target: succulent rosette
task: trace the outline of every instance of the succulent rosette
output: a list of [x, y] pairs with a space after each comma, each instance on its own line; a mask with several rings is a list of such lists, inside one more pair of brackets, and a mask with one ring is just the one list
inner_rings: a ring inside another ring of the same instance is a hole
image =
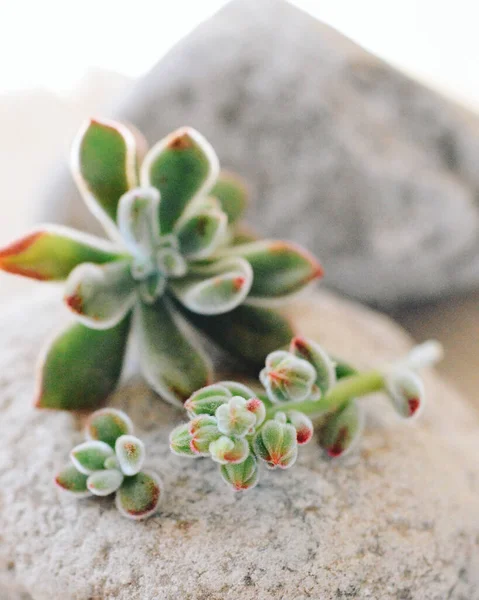
[[163, 485], [159, 476], [154, 472], [142, 470], [145, 459], [145, 446], [139, 438], [133, 435], [133, 424], [127, 415], [120, 410], [105, 408], [92, 413], [88, 420], [85, 431], [87, 440], [73, 448], [70, 454], [71, 464], [58, 473], [54, 481], [62, 491], [78, 498], [115, 495], [116, 508], [126, 517], [136, 520], [144, 519], [156, 513], [163, 494]]
[[145, 152], [146, 144], [138, 132], [113, 121], [90, 120], [80, 131], [72, 151], [72, 173], [86, 204], [108, 233], [109, 241], [57, 226], [42, 226], [0, 251], [0, 269], [42, 281], [65, 281], [65, 303], [77, 321], [53, 340], [46, 349], [40, 371], [38, 407], [65, 409], [94, 409], [103, 403], [119, 380], [130, 329], [134, 331], [142, 371], [149, 384], [166, 400], [180, 405], [196, 391], [212, 381], [211, 363], [191, 336], [191, 324], [227, 351], [251, 364], [259, 364], [270, 351], [287, 343], [292, 334], [289, 322], [267, 306], [294, 294], [322, 275], [321, 267], [314, 258], [298, 246], [280, 241], [248, 241], [238, 225], [246, 203], [246, 191], [237, 177], [220, 172], [217, 156], [207, 141], [195, 130], [185, 127], [174, 132]]

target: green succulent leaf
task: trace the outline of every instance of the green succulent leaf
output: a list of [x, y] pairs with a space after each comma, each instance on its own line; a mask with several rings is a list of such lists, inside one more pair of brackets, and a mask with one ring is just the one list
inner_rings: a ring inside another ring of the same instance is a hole
[[132, 435], [122, 435], [115, 441], [115, 453], [119, 463], [122, 473], [127, 476], [135, 475], [142, 469], [146, 455], [144, 443], [138, 438]]
[[121, 373], [129, 326], [128, 317], [109, 330], [96, 330], [88, 328], [79, 323], [73, 325], [56, 337], [48, 348], [40, 368], [39, 389], [36, 406], [40, 408], [47, 408], [73, 410], [90, 410], [103, 404], [116, 386]]
[[248, 299], [249, 302], [260, 304], [267, 304], [274, 300], [281, 300], [301, 290], [309, 283], [316, 279], [322, 277], [323, 272], [321, 267], [314, 257], [297, 245], [281, 241], [270, 241], [266, 240], [246, 244], [233, 246], [222, 251], [221, 255], [230, 256], [238, 256], [248, 261], [253, 269], [253, 282]]
[[190, 311], [204, 315], [217, 315], [231, 311], [244, 301], [251, 287], [252, 281], [252, 272], [248, 262], [241, 259], [230, 258], [216, 261], [206, 265], [196, 265], [190, 268], [189, 274], [181, 279], [169, 283], [177, 299]]
[[107, 496], [115, 492], [121, 485], [124, 479], [123, 475], [118, 469], [105, 469], [107, 470], [95, 471], [87, 478], [87, 486], [89, 491], [96, 496]]
[[243, 462], [249, 456], [249, 446], [247, 440], [244, 438], [233, 438], [225, 436], [221, 436], [210, 444], [209, 449], [212, 459], [220, 464], [237, 464]]
[[299, 402], [306, 399], [312, 394], [316, 379], [316, 372], [313, 366], [307, 361], [297, 357], [289, 352], [280, 350], [270, 353], [266, 359], [266, 366], [260, 373], [260, 380], [265, 388], [271, 402], [275, 403], [288, 402]]
[[236, 175], [222, 170], [218, 179], [211, 191], [211, 195], [219, 200], [222, 210], [226, 213], [228, 220], [228, 224], [231, 225], [237, 222], [242, 217], [247, 205], [248, 193], [247, 189], [243, 181]]
[[215, 414], [218, 429], [223, 434], [229, 436], [243, 437], [250, 433], [252, 433], [256, 424], [256, 416], [247, 408], [247, 400], [239, 396], [234, 396], [228, 402], [218, 407]]
[[88, 440], [99, 440], [104, 442], [113, 448], [117, 439], [123, 435], [133, 434], [134, 428], [133, 423], [125, 412], [112, 408], [105, 408], [93, 412], [88, 418], [85, 428], [85, 433]]
[[179, 328], [172, 316], [164, 300], [160, 299], [153, 305], [138, 303], [135, 309], [135, 322], [136, 338], [138, 343], [141, 369], [145, 378], [157, 393], [173, 404], [180, 406], [191, 396], [194, 391], [208, 384], [211, 377], [211, 365], [207, 357], [188, 340]]
[[295, 410], [291, 410], [286, 413], [287, 418], [287, 422], [292, 424], [296, 431], [296, 437], [298, 445], [304, 445], [308, 443], [311, 439], [314, 432], [313, 424], [310, 418], [303, 413]]
[[358, 404], [355, 400], [351, 400], [342, 408], [327, 419], [319, 434], [319, 442], [321, 447], [325, 449], [328, 454], [331, 458], [336, 458], [344, 455], [352, 450], [356, 445], [362, 433], [364, 425], [364, 415]]
[[113, 455], [113, 450], [107, 443], [96, 440], [91, 440], [78, 445], [71, 451], [70, 456], [72, 463], [79, 472], [89, 475], [95, 471], [103, 469], [106, 459]]
[[137, 168], [137, 132], [134, 133], [122, 124], [113, 121], [92, 119], [86, 123], [80, 131], [73, 145], [71, 157], [72, 174], [85, 201], [90, 210], [99, 220], [109, 234], [118, 237], [116, 222], [118, 205], [121, 197], [124, 193], [138, 185]]
[[265, 462], [267, 467], [273, 469], [278, 468], [285, 469], [290, 467], [295, 463], [297, 456], [297, 438], [296, 429], [291, 425], [276, 418], [272, 420], [267, 421], [254, 438], [253, 445], [256, 456]]
[[386, 390], [391, 400], [394, 407], [399, 415], [404, 418], [416, 418], [424, 408], [425, 394], [424, 386], [421, 378], [411, 370], [404, 368], [400, 368], [394, 370], [387, 375], [385, 380], [386, 384]]
[[161, 195], [160, 212], [160, 227], [163, 234], [170, 233], [188, 205], [194, 197], [205, 194], [213, 185], [218, 175], [219, 165], [217, 157], [214, 151], [207, 141], [196, 131], [192, 128], [184, 127], [172, 133], [153, 147], [146, 156], [141, 169], [141, 186], [152, 186], [158, 189]]
[[225, 238], [227, 227], [227, 217], [225, 213], [217, 209], [204, 210], [188, 216], [180, 221], [174, 229], [178, 238], [181, 254], [190, 260], [202, 260], [210, 257], [215, 251]]
[[160, 195], [157, 189], [153, 188], [135, 188], [125, 193], [121, 198], [119, 202], [117, 220], [122, 239], [132, 254], [148, 257], [152, 255], [160, 239], [159, 223], [158, 219], [159, 211]]
[[150, 471], [143, 471], [131, 477], [125, 478], [121, 486], [116, 493], [116, 506], [120, 513], [129, 518], [135, 520], [145, 519], [157, 512], [161, 500], [163, 496], [163, 485], [161, 479], [157, 474]]
[[232, 397], [232, 393], [221, 383], [217, 384], [213, 384], [200, 389], [193, 393], [185, 403], [184, 406], [190, 417], [193, 418], [198, 415], [206, 414], [204, 415], [214, 416], [217, 408], [228, 401]]
[[0, 269], [10, 273], [42, 281], [60, 281], [66, 279], [72, 270], [80, 264], [86, 262], [102, 264], [117, 260], [124, 257], [114, 245], [99, 239], [65, 227], [49, 225], [34, 230], [22, 238], [0, 250]]
[[255, 367], [262, 364], [266, 355], [277, 348], [287, 345], [294, 333], [289, 321], [276, 311], [259, 307], [242, 305], [232, 311], [221, 315], [211, 316], [198, 315], [190, 311], [184, 311], [189, 320], [222, 348], [241, 360]]
[[170, 434], [169, 439], [171, 451], [176, 455], [192, 457], [196, 457], [200, 456], [197, 452], [193, 450], [191, 446], [192, 438], [189, 428], [189, 423], [178, 425]]
[[209, 447], [212, 442], [218, 439], [221, 435], [217, 425], [217, 419], [212, 416], [203, 414], [195, 417], [190, 421], [188, 429], [191, 437], [190, 448], [197, 456], [205, 456], [209, 455]]
[[341, 360], [334, 358], [335, 369], [336, 373], [336, 379], [339, 380], [346, 377], [352, 376], [358, 374], [358, 370], [349, 364]]
[[234, 381], [222, 381], [217, 384], [227, 389], [230, 392], [232, 396], [239, 396], [244, 398], [248, 400], [251, 398], [255, 397], [255, 392], [247, 386], [238, 382]]
[[251, 489], [257, 485], [259, 478], [259, 472], [257, 462], [253, 455], [249, 455], [246, 460], [239, 464], [229, 464], [221, 465], [220, 472], [223, 479], [235, 492], [245, 491]]
[[67, 306], [76, 316], [79, 321], [88, 327], [96, 329], [108, 329], [118, 324], [132, 308], [136, 298], [135, 283], [131, 275], [129, 261], [118, 261], [104, 265], [97, 265], [89, 263], [85, 263], [78, 266], [71, 273], [65, 285], [64, 301]]
[[64, 491], [78, 498], [87, 497], [91, 495], [91, 493], [87, 487], [87, 475], [80, 473], [74, 466], [70, 465], [62, 470], [55, 478], [55, 484]]
[[294, 355], [310, 363], [314, 368], [316, 372], [316, 376], [315, 385], [318, 387], [322, 394], [326, 394], [329, 389], [336, 383], [336, 372], [334, 363], [320, 345], [312, 340], [297, 336], [291, 340], [289, 351]]

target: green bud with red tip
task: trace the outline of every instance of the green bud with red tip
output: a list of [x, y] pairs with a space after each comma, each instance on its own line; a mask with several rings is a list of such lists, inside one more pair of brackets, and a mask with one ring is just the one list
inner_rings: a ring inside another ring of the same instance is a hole
[[425, 396], [424, 386], [420, 377], [411, 370], [404, 368], [395, 369], [388, 373], [385, 379], [386, 385], [386, 390], [397, 412], [401, 417], [410, 419], [418, 417], [424, 406]]
[[189, 430], [189, 422], [178, 426], [173, 430], [171, 432], [169, 438], [170, 449], [174, 454], [182, 456], [194, 457], [198, 456], [198, 453], [193, 451], [191, 447], [192, 437]]
[[208, 415], [199, 415], [190, 421], [188, 428], [189, 433], [191, 437], [190, 444], [190, 450], [197, 456], [208, 456], [210, 444], [219, 438], [221, 434], [218, 427], [216, 418]]
[[287, 421], [289, 423], [295, 428], [296, 432], [296, 437], [298, 445], [304, 445], [308, 443], [311, 439], [314, 432], [314, 427], [312, 422], [310, 418], [303, 413], [295, 410], [291, 410], [286, 413]]
[[316, 372], [313, 366], [305, 360], [297, 357], [289, 352], [283, 351], [275, 351], [267, 356], [265, 368], [260, 372], [260, 380], [266, 390], [268, 396], [272, 403], [291, 402], [297, 402], [307, 399], [312, 393], [316, 378]]
[[291, 342], [289, 350], [294, 355], [305, 360], [314, 367], [316, 374], [315, 385], [320, 391], [320, 395], [324, 395], [336, 382], [336, 377], [335, 364], [319, 344], [310, 339], [297, 336]]
[[186, 401], [184, 406], [187, 411], [191, 419], [195, 416], [203, 414], [213, 416], [219, 406], [229, 401], [233, 394], [224, 386], [220, 383], [204, 387], [197, 391]]
[[253, 445], [256, 456], [260, 459], [265, 462], [267, 467], [273, 469], [277, 468], [284, 469], [290, 468], [295, 463], [297, 456], [297, 434], [294, 426], [286, 422], [286, 415], [283, 413], [276, 413], [275, 418], [266, 422], [254, 438]]
[[259, 478], [259, 472], [257, 462], [254, 456], [250, 454], [242, 463], [236, 464], [225, 464], [220, 467], [220, 472], [223, 480], [236, 492], [241, 492], [251, 489], [257, 485]]
[[321, 446], [331, 458], [337, 458], [346, 454], [354, 448], [359, 440], [364, 427], [364, 415], [356, 400], [351, 400], [343, 407], [335, 413], [328, 417], [319, 434], [319, 442]]
[[209, 451], [212, 459], [220, 464], [235, 464], [243, 462], [249, 456], [249, 446], [247, 441], [243, 438], [236, 438], [225, 436], [223, 435], [209, 445]]
[[215, 415], [219, 431], [223, 434], [230, 436], [244, 437], [249, 433], [253, 432], [257, 419], [255, 414], [247, 409], [247, 400], [239, 396], [235, 396], [226, 403], [217, 408]]

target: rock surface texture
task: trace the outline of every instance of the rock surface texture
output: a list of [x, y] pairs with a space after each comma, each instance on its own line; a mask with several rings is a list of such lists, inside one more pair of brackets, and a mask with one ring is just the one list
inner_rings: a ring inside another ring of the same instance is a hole
[[[349, 295], [385, 306], [410, 300], [433, 298], [479, 287], [479, 171], [479, 118], [413, 81], [302, 11], [280, 0], [235, 0], [173, 48], [119, 105], [114, 115], [137, 125], [153, 143], [184, 123], [196, 127], [212, 142], [224, 167], [237, 171], [249, 182], [254, 200], [249, 218], [262, 233], [300, 241], [321, 257], [327, 269], [327, 284]], [[47, 198], [48, 208], [41, 217], [91, 226], [65, 167]]]
[[[1, 316], [0, 389], [0, 424], [2, 444], [0, 459], [0, 598], [46, 600], [118, 599], [123, 600], [332, 600], [352, 598], [378, 600], [479, 600], [479, 419], [477, 413], [432, 371], [425, 375], [429, 404], [419, 422], [410, 426], [397, 420], [382, 397], [363, 400], [369, 406], [367, 431], [358, 451], [338, 462], [328, 461], [314, 442], [302, 450], [297, 465], [289, 471], [264, 473], [259, 486], [244, 496], [236, 496], [224, 487], [211, 461], [194, 461], [170, 455], [167, 442], [168, 432], [183, 416], [153, 396], [141, 382], [129, 381], [111, 401], [130, 413], [147, 445], [150, 466], [161, 473], [168, 490], [160, 514], [144, 523], [129, 522], [120, 516], [109, 499], [77, 500], [64, 496], [53, 487], [52, 476], [64, 463], [72, 446], [81, 440], [80, 419], [68, 414], [38, 411], [32, 408], [34, 363], [46, 336], [63, 323], [56, 295], [48, 293], [32, 301], [18, 302]], [[294, 317], [301, 331], [320, 340], [331, 351], [364, 367], [397, 358], [410, 347], [410, 339], [388, 319], [323, 292], [297, 303]], [[380, 406], [379, 416], [372, 416], [373, 408]]]

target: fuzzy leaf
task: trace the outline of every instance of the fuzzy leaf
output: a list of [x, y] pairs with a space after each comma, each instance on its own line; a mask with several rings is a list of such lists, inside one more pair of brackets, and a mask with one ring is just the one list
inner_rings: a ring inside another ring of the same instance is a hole
[[215, 414], [219, 431], [223, 434], [232, 436], [243, 437], [252, 432], [256, 424], [256, 416], [247, 407], [247, 401], [243, 398], [239, 396], [234, 396], [228, 402], [218, 407]]
[[336, 377], [335, 364], [321, 346], [312, 340], [297, 336], [291, 342], [289, 351], [296, 356], [310, 363], [314, 368], [316, 372], [316, 378], [315, 383], [323, 395], [336, 383]]
[[214, 416], [217, 408], [228, 401], [233, 394], [221, 383], [207, 386], [197, 391], [185, 402], [184, 406], [190, 417], [203, 414], [207, 415]]
[[176, 233], [178, 237], [179, 245], [182, 255], [186, 257], [190, 260], [200, 260], [205, 259], [211, 256], [225, 238], [227, 223], [227, 216], [223, 211], [211, 209], [202, 211], [189, 216], [185, 219], [180, 221], [175, 228]]
[[188, 265], [178, 249], [170, 247], [164, 247], [159, 249], [156, 255], [157, 264], [160, 271], [170, 278], [174, 278], [183, 277], [186, 273], [188, 269]]
[[267, 392], [269, 398], [273, 403], [288, 402], [299, 402], [305, 399], [311, 395], [316, 378], [316, 372], [313, 366], [307, 361], [297, 357], [289, 352], [283, 351], [276, 351], [269, 354], [266, 359], [266, 366], [260, 373], [260, 379]]
[[287, 412], [287, 421], [292, 424], [296, 431], [296, 437], [298, 445], [305, 445], [311, 440], [314, 430], [313, 424], [311, 420], [303, 413], [299, 411], [292, 410]]
[[199, 415], [191, 420], [188, 427], [189, 433], [191, 437], [190, 448], [195, 455], [200, 456], [207, 456], [209, 453], [209, 447], [210, 443], [218, 439], [221, 435], [217, 425], [217, 421], [215, 417], [207, 415]]
[[139, 283], [138, 288], [139, 295], [142, 301], [146, 304], [152, 304], [161, 296], [162, 296], [166, 288], [167, 279], [159, 272], [154, 272], [144, 280]]
[[87, 486], [91, 493], [97, 496], [108, 496], [117, 490], [121, 485], [124, 479], [123, 475], [118, 469], [107, 469], [100, 471], [96, 471], [89, 476], [87, 480]]
[[222, 381], [217, 385], [221, 385], [224, 389], [225, 388], [230, 392], [232, 396], [240, 396], [248, 400], [249, 399], [254, 397], [255, 393], [250, 388], [245, 385], [238, 382], [232, 381]]
[[117, 237], [116, 221], [118, 205], [121, 197], [124, 193], [138, 185], [137, 168], [137, 135], [121, 124], [113, 121], [92, 119], [84, 124], [72, 146], [71, 162], [72, 174], [87, 205], [93, 214], [98, 218], [109, 234]]
[[211, 195], [219, 200], [222, 209], [227, 215], [229, 225], [233, 224], [241, 218], [247, 206], [248, 191], [242, 180], [237, 176], [231, 173], [222, 170], [218, 179], [211, 191]]
[[95, 471], [103, 469], [106, 459], [113, 455], [113, 450], [106, 442], [91, 440], [78, 445], [72, 449], [70, 456], [72, 463], [79, 472], [89, 475]]
[[249, 445], [245, 438], [232, 438], [225, 436], [221, 436], [210, 444], [209, 449], [212, 459], [220, 464], [237, 464], [243, 462], [249, 456]]
[[334, 458], [345, 455], [353, 449], [361, 436], [364, 424], [364, 416], [357, 402], [353, 400], [349, 402], [341, 409], [328, 418], [320, 432], [319, 437], [320, 446], [324, 448], [330, 457]]
[[241, 360], [255, 367], [263, 364], [265, 356], [277, 348], [288, 344], [294, 333], [289, 321], [276, 311], [252, 306], [242, 305], [232, 311], [221, 315], [211, 316], [198, 315], [189, 311], [184, 311], [191, 322], [225, 350]]
[[123, 359], [129, 328], [129, 318], [127, 317], [113, 328], [101, 331], [88, 328], [78, 323], [71, 326], [56, 338], [47, 349], [43, 362], [41, 363], [36, 406], [40, 408], [48, 408], [72, 410], [90, 410], [102, 405], [116, 386], [122, 370]]
[[191, 448], [192, 436], [189, 430], [189, 423], [185, 423], [180, 425], [173, 429], [169, 436], [170, 450], [176, 455], [192, 457], [201, 456]]
[[135, 327], [139, 350], [141, 368], [145, 378], [157, 393], [173, 404], [180, 406], [191, 396], [194, 391], [208, 384], [211, 377], [211, 365], [206, 356], [197, 349], [184, 335], [175, 322], [165, 302], [161, 299], [153, 305], [148, 306], [142, 303], [138, 303], [135, 310]]
[[190, 269], [189, 274], [184, 278], [169, 283], [179, 301], [190, 311], [204, 315], [216, 315], [231, 311], [244, 301], [250, 289], [252, 282], [252, 272], [248, 262], [241, 259], [224, 259], [202, 266], [196, 266]]
[[120, 232], [123, 240], [132, 254], [146, 257], [151, 256], [159, 241], [160, 233], [158, 220], [160, 196], [159, 192], [154, 188], [135, 188], [125, 193], [121, 198], [119, 202], [117, 219]]
[[119, 323], [132, 308], [136, 298], [135, 289], [135, 283], [131, 275], [129, 261], [117, 261], [104, 265], [97, 265], [89, 263], [81, 264], [72, 271], [65, 285], [64, 301], [67, 306], [76, 316], [79, 321], [88, 327], [96, 329], [108, 329]]
[[408, 418], [417, 417], [424, 407], [425, 393], [423, 382], [419, 376], [409, 369], [402, 368], [393, 371], [387, 375], [385, 380], [386, 384], [386, 390], [392, 401], [394, 407], [399, 415], [404, 418]]
[[115, 441], [115, 453], [119, 463], [122, 473], [127, 476], [136, 475], [142, 468], [145, 458], [145, 447], [143, 441], [132, 435], [122, 435]]
[[291, 467], [297, 459], [297, 435], [294, 427], [275, 418], [275, 419], [267, 421], [254, 438], [253, 446], [257, 457], [266, 462], [267, 467], [273, 469], [278, 468], [285, 469]]
[[269, 304], [273, 300], [280, 300], [302, 290], [307, 284], [323, 275], [322, 268], [315, 258], [303, 249], [295, 244], [279, 241], [269, 241], [265, 240], [242, 245], [233, 246], [223, 251], [221, 255], [230, 256], [237, 256], [243, 258], [249, 262], [253, 270], [253, 282], [248, 299], [249, 302]]
[[131, 477], [127, 477], [117, 492], [115, 501], [117, 509], [125, 516], [134, 520], [139, 520], [147, 518], [157, 512], [158, 507], [163, 496], [163, 485], [159, 476], [153, 472], [147, 471], [143, 471]]
[[64, 491], [78, 498], [87, 497], [91, 495], [91, 493], [87, 487], [87, 477], [85, 474], [81, 473], [73, 466], [69, 465], [60, 472], [55, 478], [55, 484]]
[[0, 250], [0, 269], [7, 272], [43, 281], [57, 281], [66, 279], [72, 270], [78, 265], [85, 262], [102, 264], [123, 258], [116, 247], [102, 240], [65, 227], [48, 225], [34, 230], [19, 240]]
[[259, 427], [264, 421], [266, 416], [266, 408], [264, 403], [257, 397], [254, 397], [247, 400], [246, 405], [247, 410], [252, 413], [255, 417], [255, 428]]
[[212, 187], [218, 175], [219, 165], [215, 152], [203, 136], [192, 128], [184, 127], [172, 133], [153, 147], [146, 156], [141, 170], [141, 182], [143, 186], [152, 186], [158, 189], [161, 195], [160, 212], [160, 226], [163, 234], [171, 232], [175, 224], [194, 197], [204, 194]]
[[100, 440], [114, 447], [117, 439], [122, 435], [133, 434], [134, 428], [133, 423], [125, 412], [112, 408], [105, 408], [96, 411], [89, 416], [86, 424], [85, 431], [87, 439], [92, 440]]
[[226, 483], [232, 487], [235, 492], [245, 491], [254, 487], [258, 483], [259, 477], [259, 472], [257, 462], [253, 455], [249, 455], [246, 460], [239, 464], [225, 464], [220, 467], [220, 472], [223, 479]]

